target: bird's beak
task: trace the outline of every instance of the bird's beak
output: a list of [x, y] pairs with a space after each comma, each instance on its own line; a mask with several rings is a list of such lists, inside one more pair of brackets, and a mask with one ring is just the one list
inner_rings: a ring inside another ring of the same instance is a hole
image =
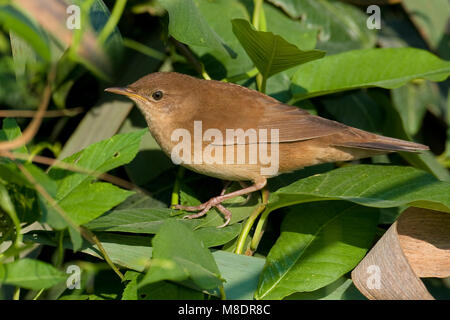
[[136, 98], [140, 100], [143, 100], [143, 97], [138, 94], [133, 90], [127, 87], [112, 87], [104, 89], [106, 90], [104, 91], [109, 92], [121, 95], [123, 95], [127, 96], [131, 98]]

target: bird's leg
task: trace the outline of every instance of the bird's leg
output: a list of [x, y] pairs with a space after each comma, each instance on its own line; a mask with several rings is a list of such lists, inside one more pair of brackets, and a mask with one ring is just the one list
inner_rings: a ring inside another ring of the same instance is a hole
[[220, 204], [224, 201], [235, 197], [240, 196], [254, 192], [260, 190], [265, 187], [267, 182], [266, 178], [262, 177], [255, 180], [253, 185], [227, 194], [223, 192], [219, 196], [212, 198], [206, 202], [196, 207], [192, 207], [174, 206], [175, 209], [183, 209], [187, 211], [201, 211], [195, 214], [189, 215], [182, 218], [191, 219], [200, 217], [206, 214], [212, 207], [216, 207], [226, 218], [226, 222], [218, 227], [223, 227], [227, 225], [231, 218], [231, 212], [222, 205]]
[[[196, 206], [190, 206], [176, 205], [172, 207], [175, 209], [183, 210], [188, 211], [197, 211], [205, 209], [207, 206], [207, 202], [206, 202]], [[226, 191], [226, 190], [230, 185], [233, 182], [231, 181], [225, 181], [224, 184], [224, 186], [220, 194], [220, 196], [224, 195]], [[209, 209], [208, 207], [208, 209], [207, 212]]]
[[[248, 193], [246, 199], [241, 203], [239, 204], [244, 205], [246, 204], [251, 200], [253, 193]], [[247, 188], [248, 186], [245, 182], [241, 181], [239, 181], [240, 186], [243, 188]]]

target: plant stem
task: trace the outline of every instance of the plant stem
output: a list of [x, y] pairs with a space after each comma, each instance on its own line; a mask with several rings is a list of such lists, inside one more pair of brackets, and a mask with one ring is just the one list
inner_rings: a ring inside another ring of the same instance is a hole
[[226, 294], [223, 286], [222, 284], [219, 288], [220, 294], [221, 296], [221, 300], [226, 300]]
[[163, 60], [167, 57], [162, 53], [154, 49], [143, 44], [132, 39], [126, 38], [124, 38], [123, 41], [124, 46], [132, 49], [150, 57], [159, 60]]
[[13, 300], [19, 300], [20, 298], [20, 287], [16, 287], [14, 291], [13, 298]]
[[254, 223], [260, 214], [262, 212], [263, 212], [266, 207], [265, 197], [264, 194], [268, 191], [264, 191], [267, 189], [263, 189], [262, 194], [262, 199], [263, 203], [262, 203], [257, 207], [254, 210], [247, 220], [240, 234], [236, 244], [235, 253], [238, 254], [242, 254], [243, 252], [247, 237]]
[[171, 207], [172, 207], [179, 204], [179, 196], [181, 181], [183, 177], [185, 172], [185, 168], [181, 166], [180, 166], [177, 173], [176, 178], [173, 189], [171, 197]]
[[263, 0], [254, 0], [254, 9], [253, 14], [252, 23], [256, 30], [259, 30], [260, 26], [261, 11], [263, 2]]
[[259, 72], [257, 68], [255, 66], [254, 68], [244, 73], [240, 74], [227, 78], [222, 79], [221, 81], [226, 82], [236, 82], [242, 80], [251, 78], [256, 76], [258, 73]]
[[255, 252], [264, 232], [265, 227], [267, 220], [267, 218], [271, 210], [267, 209], [266, 206], [268, 202], [269, 198], [269, 193], [268, 189], [263, 189], [262, 194], [262, 198], [263, 204], [265, 209], [260, 218], [258, 222], [250, 245], [250, 251]]
[[105, 44], [104, 43], [108, 38], [113, 31], [119, 21], [121, 17], [126, 4], [127, 0], [116, 0], [111, 15], [106, 24], [101, 31], [97, 41], [101, 44]]
[[40, 289], [33, 299], [34, 300], [36, 300], [41, 296], [45, 289]]

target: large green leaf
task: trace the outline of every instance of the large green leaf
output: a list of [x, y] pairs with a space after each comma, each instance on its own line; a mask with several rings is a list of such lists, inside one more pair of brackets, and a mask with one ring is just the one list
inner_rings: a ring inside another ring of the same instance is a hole
[[347, 4], [336, 1], [318, 0], [268, 0], [273, 4], [281, 8], [294, 19], [300, 19], [302, 23], [306, 28], [319, 31], [317, 47], [333, 54], [344, 51], [362, 48], [369, 48], [374, 46], [376, 38], [376, 30], [369, 30], [366, 26], [367, 15], [359, 9]]
[[266, 30], [280, 36], [288, 42], [296, 46], [300, 49], [305, 51], [314, 49], [316, 45], [319, 31], [318, 29], [310, 29], [305, 24], [297, 20], [292, 19], [285, 14], [279, 9], [265, 2], [263, 6], [266, 20]]
[[65, 280], [68, 277], [64, 273], [58, 270], [49, 264], [41, 261], [25, 258], [13, 262], [0, 265], [0, 283], [8, 284], [30, 289], [36, 290], [49, 288]]
[[265, 263], [265, 259], [258, 257], [254, 257], [236, 254], [220, 250], [213, 252], [214, 258], [219, 268], [221, 275], [227, 281], [223, 284], [227, 299], [232, 300], [252, 300], [258, 284], [258, 279]]
[[382, 208], [395, 207], [403, 205], [416, 206], [450, 213], [450, 183], [437, 180], [435, 177], [423, 171], [411, 167], [372, 165], [354, 165], [333, 170], [326, 173], [316, 175], [300, 180], [278, 190], [271, 194], [268, 206], [270, 210], [299, 203], [324, 200], [345, 200], [367, 206]]
[[[147, 236], [134, 236], [99, 232], [97, 237], [101, 243], [111, 260], [116, 264], [122, 267], [142, 272], [149, 264], [152, 253], [152, 248], [150, 244], [151, 238]], [[44, 231], [33, 231], [24, 235], [24, 239], [28, 242], [54, 246], [60, 245], [55, 242], [56, 237], [54, 232]], [[84, 240], [80, 251], [98, 258], [102, 259], [103, 256], [96, 246]], [[73, 245], [68, 237], [63, 238], [63, 248], [73, 250]]]
[[175, 0], [160, 0], [161, 5], [169, 12], [169, 32], [173, 37], [179, 41], [187, 44], [210, 48], [223, 53], [227, 53], [225, 44], [221, 38], [209, 25], [200, 12], [196, 1], [192, 0], [179, 1]]
[[450, 61], [445, 61], [426, 51], [412, 48], [387, 48], [385, 49], [370, 49], [350, 51], [307, 63], [298, 68], [292, 79], [293, 85], [291, 89], [295, 98], [300, 99], [353, 89], [370, 87], [395, 88], [399, 87], [414, 79], [426, 79], [436, 81], [444, 81], [450, 73]]
[[[78, 224], [83, 224], [88, 222], [125, 200], [132, 193], [109, 184], [105, 183], [93, 183], [95, 177], [92, 175], [76, 173], [58, 168], [52, 168], [49, 173], [50, 177], [56, 181], [58, 188], [55, 198], [57, 202], [67, 213], [72, 220]], [[77, 153], [63, 160], [66, 163], [75, 165], [80, 168], [98, 173], [102, 173], [129, 162], [134, 158], [139, 148], [140, 141], [146, 130], [142, 130], [131, 133], [117, 135], [109, 139], [96, 143]]]
[[303, 51], [294, 45], [288, 42], [278, 35], [268, 32], [257, 31], [252, 27], [248, 21], [241, 19], [232, 20], [233, 27], [233, 31], [240, 42], [253, 62], [265, 79], [275, 74], [304, 63], [323, 57], [325, 52], [318, 50]]
[[364, 256], [371, 244], [376, 228], [379, 213], [377, 209], [364, 207], [345, 202], [338, 202], [334, 203], [328, 201], [316, 203], [306, 204], [291, 208], [282, 224], [280, 237], [270, 251], [267, 257], [265, 266], [261, 274], [258, 289], [255, 295], [255, 299], [280, 299], [295, 292], [314, 291], [335, 281], [354, 267]]
[[[212, 47], [199, 46], [192, 43], [188, 43], [190, 47], [201, 60], [211, 77], [218, 79], [244, 73], [251, 69], [252, 63], [232, 31], [231, 20], [236, 18], [249, 19], [248, 11], [243, 4], [237, 0], [217, 0], [213, 1], [203, 0], [193, 0], [202, 18], [213, 31], [222, 39], [233, 54], [231, 55], [227, 52], [223, 52], [223, 50], [217, 50]], [[179, 24], [181, 29], [179, 32], [184, 35], [186, 34], [184, 19]], [[181, 5], [187, 5], [182, 0]], [[192, 23], [198, 23], [196, 20]], [[169, 19], [171, 18], [169, 11]]]
[[176, 221], [167, 220], [154, 238], [152, 242], [154, 248], [153, 252], [151, 265], [147, 273], [140, 283], [140, 286], [147, 284], [165, 280], [183, 281], [189, 279], [197, 286], [202, 289], [214, 289], [221, 285], [220, 273], [216, 263], [213, 257], [209, 251], [188, 227]]
[[202, 223], [200, 219], [186, 220], [182, 220], [177, 216], [171, 216], [173, 210], [160, 208], [142, 208], [138, 209], [130, 209], [114, 210], [86, 224], [86, 227], [94, 231], [113, 231], [133, 233], [144, 233], [153, 234], [157, 233], [166, 220], [178, 220], [191, 229], [194, 229], [194, 232], [199, 239], [202, 240], [206, 247], [218, 246], [226, 243], [237, 237], [241, 228], [241, 224], [233, 224], [223, 228], [219, 229], [215, 226], [196, 228]]

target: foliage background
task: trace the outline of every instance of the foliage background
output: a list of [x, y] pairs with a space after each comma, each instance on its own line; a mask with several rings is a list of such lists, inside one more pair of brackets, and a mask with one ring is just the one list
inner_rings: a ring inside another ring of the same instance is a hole
[[[381, 8], [381, 30], [368, 30], [366, 7], [375, 1], [292, 0], [251, 1], [247, 0], [72, 1], [81, 7], [81, 29], [73, 31], [72, 40], [66, 37], [67, 2], [53, 0], [24, 5], [25, 1], [0, 1], [0, 104], [4, 118], [0, 140], [15, 140], [30, 123], [29, 110], [48, 107], [47, 117], [25, 146], [2, 153], [0, 165], [1, 222], [0, 265], [1, 298], [10, 299], [216, 299], [225, 293], [228, 299], [363, 299], [348, 274], [404, 209], [412, 204], [432, 209], [450, 212], [450, 136], [449, 63], [450, 56], [448, 22], [450, 6], [447, 0], [376, 1]], [[255, 196], [244, 206], [241, 198], [229, 203], [234, 216], [230, 226], [217, 230], [223, 219], [214, 209], [205, 218], [183, 222], [169, 207], [170, 203], [197, 204], [219, 194], [222, 182], [174, 167], [145, 128], [145, 121], [131, 102], [103, 93], [104, 87], [126, 85], [144, 75], [156, 71], [175, 71], [201, 77], [234, 82], [264, 92], [286, 103], [297, 105], [313, 113], [373, 132], [428, 144], [432, 151], [422, 154], [392, 154], [349, 163], [319, 165], [272, 179], [268, 185], [271, 193], [267, 207], [262, 206], [260, 197]], [[449, 298], [449, 280], [427, 279], [425, 284], [436, 298]], [[66, 289], [66, 269], [77, 264], [82, 270], [81, 289]], [[97, 240], [124, 275], [122, 282], [108, 264], [98, 259], [105, 255], [87, 240]], [[260, 219], [252, 222], [252, 213], [264, 210]], [[47, 159], [65, 159], [62, 164]]]

